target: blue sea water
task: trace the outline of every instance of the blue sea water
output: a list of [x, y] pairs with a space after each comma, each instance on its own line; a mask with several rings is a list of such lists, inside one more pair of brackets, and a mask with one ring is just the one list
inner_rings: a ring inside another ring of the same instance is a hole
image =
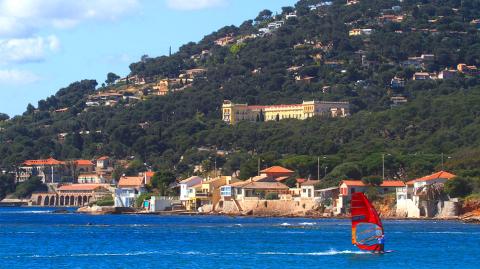
[[479, 268], [480, 226], [451, 221], [384, 221], [386, 236], [386, 248], [396, 252], [383, 255], [361, 252], [351, 245], [350, 221], [346, 220], [330, 219], [326, 220], [308, 219], [232, 217], [210, 216], [160, 216], [118, 215], [95, 216], [76, 214], [53, 214], [50, 208], [0, 208], [0, 268], [190, 268], [401, 268]]

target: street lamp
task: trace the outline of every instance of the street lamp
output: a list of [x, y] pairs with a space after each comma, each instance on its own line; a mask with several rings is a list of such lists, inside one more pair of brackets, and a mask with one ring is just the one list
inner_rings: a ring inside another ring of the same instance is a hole
[[[320, 180], [320, 157], [317, 157], [317, 180]], [[325, 156], [322, 157], [324, 160], [328, 158]], [[327, 167], [325, 167], [325, 177], [326, 175], [326, 171]]]
[[[442, 169], [440, 170], [444, 171], [444, 154], [442, 151], [441, 156], [441, 167]], [[452, 158], [451, 156], [447, 156], [447, 159], [451, 159]]]

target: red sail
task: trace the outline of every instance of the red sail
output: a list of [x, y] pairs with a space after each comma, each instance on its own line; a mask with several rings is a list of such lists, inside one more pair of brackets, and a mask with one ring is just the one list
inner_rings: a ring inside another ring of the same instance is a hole
[[379, 238], [383, 236], [384, 231], [383, 226], [377, 212], [363, 193], [353, 193], [351, 200], [352, 235], [352, 243], [362, 250], [373, 251], [378, 250], [380, 246], [378, 243]]

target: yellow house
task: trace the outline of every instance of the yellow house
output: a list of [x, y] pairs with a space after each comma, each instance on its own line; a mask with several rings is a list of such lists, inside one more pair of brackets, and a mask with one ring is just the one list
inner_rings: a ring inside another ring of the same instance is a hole
[[216, 178], [210, 179], [202, 182], [189, 188], [188, 192], [188, 196], [189, 200], [187, 204], [187, 210], [195, 210], [203, 206], [208, 205], [212, 205], [212, 209], [215, 204], [217, 204], [220, 199], [220, 187], [226, 185], [239, 181], [240, 180], [235, 179], [230, 176], [221, 176]]
[[348, 102], [335, 102], [313, 101], [305, 101], [301, 104], [288, 104], [265, 106], [250, 106], [246, 104], [235, 104], [228, 100], [225, 100], [222, 107], [222, 115], [224, 121], [230, 124], [235, 124], [241, 121], [275, 121], [285, 119], [296, 119], [303, 120], [314, 116], [337, 117], [345, 117], [349, 116], [350, 111], [350, 106]]

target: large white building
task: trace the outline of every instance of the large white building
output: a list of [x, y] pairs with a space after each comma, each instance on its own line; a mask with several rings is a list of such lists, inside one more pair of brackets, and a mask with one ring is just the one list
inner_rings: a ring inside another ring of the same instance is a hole
[[333, 117], [346, 117], [350, 115], [350, 106], [348, 102], [337, 102], [315, 101], [305, 101], [301, 104], [286, 104], [263, 106], [254, 105], [253, 107], [246, 104], [235, 104], [228, 100], [225, 100], [222, 107], [222, 111], [223, 121], [224, 121], [230, 124], [235, 124], [241, 121], [273, 121], [287, 119], [297, 119], [302, 120], [316, 116]]

